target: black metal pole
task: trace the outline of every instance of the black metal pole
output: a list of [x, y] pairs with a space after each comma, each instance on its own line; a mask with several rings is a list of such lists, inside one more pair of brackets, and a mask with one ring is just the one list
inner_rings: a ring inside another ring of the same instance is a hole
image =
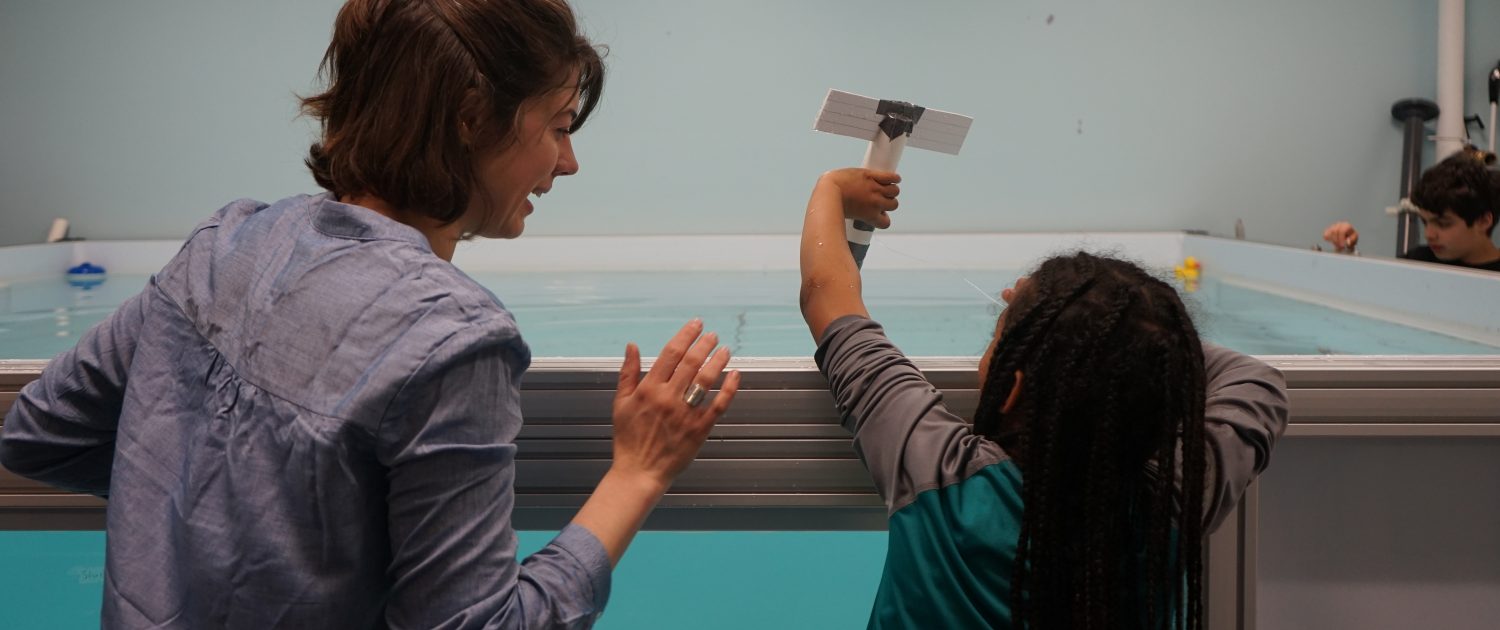
[[[1404, 124], [1402, 172], [1400, 183], [1400, 200], [1406, 200], [1420, 177], [1424, 139], [1425, 123], [1439, 116], [1439, 107], [1434, 103], [1424, 99], [1404, 99], [1393, 104], [1391, 111], [1392, 117]], [[1417, 246], [1421, 231], [1419, 215], [1402, 204], [1398, 213], [1398, 229], [1395, 255], [1400, 256]]]

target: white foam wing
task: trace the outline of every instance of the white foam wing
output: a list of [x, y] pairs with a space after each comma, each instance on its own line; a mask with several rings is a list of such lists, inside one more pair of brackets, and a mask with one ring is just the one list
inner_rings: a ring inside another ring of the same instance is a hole
[[[830, 90], [814, 126], [815, 130], [849, 136], [869, 141], [874, 139], [879, 130], [878, 126], [884, 117], [876, 112], [881, 100], [837, 90]], [[972, 118], [958, 114], [925, 108], [907, 141], [907, 146], [957, 155], [972, 123]]]

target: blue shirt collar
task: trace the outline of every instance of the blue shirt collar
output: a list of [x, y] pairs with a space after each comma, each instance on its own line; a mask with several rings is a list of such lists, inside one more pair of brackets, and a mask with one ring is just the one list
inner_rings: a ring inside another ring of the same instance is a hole
[[409, 242], [420, 247], [425, 251], [431, 252], [430, 241], [414, 227], [401, 223], [365, 207], [339, 202], [329, 192], [316, 196], [313, 224], [316, 230], [330, 237], [357, 240], [393, 240]]

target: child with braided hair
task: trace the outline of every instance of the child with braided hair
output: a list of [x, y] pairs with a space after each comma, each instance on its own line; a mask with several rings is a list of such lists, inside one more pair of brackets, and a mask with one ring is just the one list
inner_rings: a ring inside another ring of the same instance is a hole
[[870, 319], [861, 298], [858, 267], [840, 244], [845, 217], [888, 228], [899, 192], [896, 173], [846, 169], [826, 173], [815, 186], [805, 219], [801, 251], [803, 315], [819, 345], [815, 360], [828, 379], [845, 426], [888, 508], [890, 537], [886, 566], [869, 622], [870, 628], [1203, 628], [1203, 540], [1237, 503], [1251, 479], [1266, 467], [1270, 449], [1287, 424], [1287, 401], [1280, 372], [1253, 358], [1202, 343], [1176, 291], [1131, 263], [1084, 253], [1051, 258], [1001, 296], [1010, 304], [997, 320], [994, 339], [977, 365], [982, 392], [972, 424], [948, 411], [940, 394]]

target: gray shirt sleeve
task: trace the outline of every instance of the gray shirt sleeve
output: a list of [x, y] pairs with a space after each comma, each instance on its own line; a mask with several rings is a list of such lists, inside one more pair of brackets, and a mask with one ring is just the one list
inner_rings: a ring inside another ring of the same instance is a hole
[[1205, 435], [1208, 464], [1207, 485], [1204, 499], [1206, 532], [1213, 532], [1237, 505], [1249, 483], [1266, 468], [1272, 447], [1285, 430], [1288, 421], [1289, 411], [1284, 378], [1278, 370], [1254, 358], [1221, 347], [1204, 344], [1206, 379]]
[[888, 339], [879, 324], [867, 318], [853, 315], [838, 319], [826, 329], [815, 358], [829, 382], [843, 426], [854, 434], [853, 447], [873, 478], [876, 488], [892, 514], [908, 504], [921, 492], [961, 482], [982, 468], [1007, 458], [998, 445], [972, 432], [971, 424], [947, 410], [942, 395]]
[[15, 473], [74, 492], [104, 496], [108, 495], [117, 427], [125, 394], [128, 374], [142, 322], [156, 290], [153, 282], [137, 295], [127, 300], [102, 322], [87, 331], [73, 348], [59, 355], [49, 363], [38, 380], [26, 385], [8, 414], [0, 438], [0, 463]]
[[514, 502], [515, 444], [508, 439], [520, 425], [518, 350], [507, 340], [483, 336], [483, 327], [473, 327], [452, 337], [435, 349], [398, 395], [379, 430], [380, 458], [388, 469], [388, 524], [392, 558], [388, 574], [392, 584], [386, 608], [386, 623], [393, 628], [589, 628], [604, 609], [611, 587], [611, 569], [607, 554], [596, 537], [583, 527], [569, 526], [545, 548], [517, 564], [517, 536], [510, 522]]
[[[879, 324], [860, 316], [847, 316], [832, 323], [824, 333], [816, 358], [831, 387], [844, 426], [854, 433], [854, 448], [871, 473], [877, 489], [892, 512], [910, 502], [917, 493], [966, 479], [976, 470], [1007, 457], [996, 444], [973, 434], [969, 425], [942, 405], [942, 396], [887, 338]], [[1266, 467], [1275, 440], [1284, 432], [1289, 415], [1284, 379], [1278, 370], [1254, 358], [1220, 347], [1204, 344], [1206, 379], [1205, 436], [1208, 464], [1204, 502], [1207, 531], [1214, 531], [1239, 501], [1250, 481]]]

